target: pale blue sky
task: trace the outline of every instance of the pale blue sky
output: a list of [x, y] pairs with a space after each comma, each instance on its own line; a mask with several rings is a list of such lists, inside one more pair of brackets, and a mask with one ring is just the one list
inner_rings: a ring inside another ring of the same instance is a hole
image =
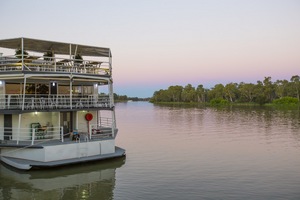
[[300, 75], [300, 0], [155, 0], [54, 0], [50, 1], [30, 0], [0, 0], [1, 29], [0, 34], [1, 39], [20, 37], [26, 37], [107, 47], [111, 48], [113, 55], [113, 68], [115, 92], [119, 94], [125, 94], [129, 96], [150, 97], [155, 90], [164, 89], [171, 85], [178, 84], [184, 86], [189, 83], [195, 86], [202, 84], [208, 88], [218, 83], [241, 82], [255, 82], [259, 80], [263, 80], [265, 76], [271, 76], [273, 81], [280, 79], [287, 79], [296, 74]]

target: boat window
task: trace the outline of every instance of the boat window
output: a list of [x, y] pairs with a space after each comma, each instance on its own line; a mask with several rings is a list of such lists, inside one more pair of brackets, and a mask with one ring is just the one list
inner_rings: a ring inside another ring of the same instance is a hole
[[5, 93], [8, 94], [21, 94], [21, 91], [22, 85], [20, 84], [6, 83], [5, 86]]

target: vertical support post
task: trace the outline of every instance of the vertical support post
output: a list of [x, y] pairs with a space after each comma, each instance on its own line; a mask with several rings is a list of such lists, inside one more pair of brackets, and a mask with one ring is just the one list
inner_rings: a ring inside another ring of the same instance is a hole
[[[111, 110], [112, 116], [112, 136], [115, 137], [116, 122], [115, 113], [114, 103], [113, 88], [113, 83], [111, 78], [109, 81], [110, 100], [110, 108], [112, 108], [112, 112]], [[110, 48], [109, 50], [109, 63], [110, 77], [112, 77], [112, 58]]]
[[26, 84], [26, 79], [27, 81], [26, 76], [25, 74], [24, 78], [24, 82], [23, 91], [22, 106], [22, 110], [24, 110], [25, 98]]
[[68, 58], [72, 59], [72, 45], [70, 43], [69, 49], [69, 51], [70, 57]]
[[115, 137], [116, 121], [115, 116], [115, 108], [113, 108], [112, 113], [112, 137]]
[[112, 108], [114, 104], [113, 88], [113, 84], [111, 78], [109, 81], [109, 86], [108, 84], [109, 90], [109, 107]]
[[20, 133], [21, 119], [21, 114], [19, 114], [19, 119], [18, 126], [17, 139], [17, 146], [19, 143]]
[[71, 74], [70, 79], [70, 99], [69, 97], [70, 103], [70, 109], [72, 109], [72, 87], [73, 77]]
[[21, 41], [21, 53], [22, 55], [21, 54], [22, 64], [22, 72], [24, 69], [24, 39], [22, 36]]
[[112, 76], [112, 58], [110, 48], [109, 50], [109, 66], [110, 76]]
[[92, 130], [91, 125], [88, 121], [89, 125], [89, 128], [88, 126], [89, 132], [88, 130], [89, 136], [89, 140], [91, 140], [92, 136], [91, 138], [92, 134]]
[[35, 128], [33, 128], [32, 133], [32, 138], [31, 145], [35, 144], [34, 143], [35, 135]]
[[114, 138], [115, 134], [116, 123], [115, 120], [115, 111], [114, 104], [113, 89], [113, 84], [111, 80], [109, 82], [109, 91], [110, 99], [109, 97], [110, 103], [109, 101], [110, 105], [110, 108], [112, 108], [112, 112], [111, 110], [112, 116], [112, 126], [111, 124], [112, 128], [111, 126], [112, 130], [112, 135]]
[[20, 129], [18, 129], [17, 138], [17, 146], [19, 143], [20, 133]]
[[56, 65], [57, 67], [56, 62], [56, 58], [54, 56], [54, 72], [56, 72]]
[[64, 142], [64, 136], [63, 131], [63, 127], [61, 125], [61, 142]]
[[101, 126], [102, 121], [101, 123], [102, 120], [101, 117], [101, 113], [100, 109], [97, 113], [97, 126]]
[[93, 106], [98, 107], [99, 106], [98, 97], [99, 96], [98, 92], [99, 94], [98, 89], [98, 84], [94, 84], [93, 99], [92, 101], [94, 102], [92, 102]]

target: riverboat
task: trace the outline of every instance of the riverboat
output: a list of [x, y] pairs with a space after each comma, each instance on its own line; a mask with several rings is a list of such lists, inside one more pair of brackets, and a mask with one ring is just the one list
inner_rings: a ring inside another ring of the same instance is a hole
[[24, 170], [28, 170], [33, 168], [52, 167], [125, 156], [125, 150], [115, 145], [115, 141], [118, 131], [116, 124], [113, 90], [112, 69], [112, 55], [109, 48], [97, 47], [92, 46], [27, 38], [0, 39], [0, 157], [1, 161], [13, 167]]

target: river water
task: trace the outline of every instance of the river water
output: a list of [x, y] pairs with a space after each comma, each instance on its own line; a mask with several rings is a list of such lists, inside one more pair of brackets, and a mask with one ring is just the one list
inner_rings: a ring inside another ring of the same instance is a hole
[[126, 149], [127, 157], [104, 162], [70, 166], [61, 168], [24, 172], [15, 171], [0, 164], [0, 199], [116, 199], [120, 200], [147, 199], [196, 199], [279, 199], [300, 200], [300, 110], [274, 110], [270, 108], [206, 108], [159, 106], [144, 102], [116, 103], [117, 122], [119, 133], [116, 141], [117, 145]]

